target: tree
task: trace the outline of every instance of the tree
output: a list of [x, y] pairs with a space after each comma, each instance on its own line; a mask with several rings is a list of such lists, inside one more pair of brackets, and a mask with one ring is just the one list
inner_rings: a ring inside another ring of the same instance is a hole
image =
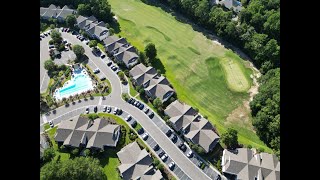
[[154, 107], [158, 109], [158, 108], [162, 106], [162, 100], [161, 102], [160, 98], [157, 98], [153, 100], [153, 103]]
[[122, 71], [118, 73], [119, 78], [122, 80], [124, 80], [124, 78], [125, 76], [123, 71]]
[[75, 54], [77, 57], [77, 59], [79, 59], [83, 56], [85, 52], [84, 48], [80, 45], [73, 45], [72, 49]]
[[90, 120], [94, 120], [98, 118], [99, 116], [97, 114], [93, 113], [94, 114], [89, 114], [88, 117]]
[[144, 52], [139, 52], [139, 59], [138, 57], [139, 62], [145, 65], [149, 62], [148, 61]]
[[43, 157], [44, 162], [47, 162], [52, 160], [55, 156], [55, 150], [52, 148], [48, 148], [44, 150]]
[[229, 128], [228, 127], [227, 132], [226, 132], [221, 135], [221, 141], [228, 147], [226, 148], [230, 148], [232, 149], [237, 147], [238, 145], [238, 134], [237, 136], [238, 132], [237, 131], [231, 128]]
[[72, 155], [77, 156], [79, 153], [79, 149], [77, 148], [75, 148], [71, 151]]
[[54, 30], [51, 31], [50, 35], [55, 45], [57, 42], [59, 45], [62, 41], [61, 33], [54, 29]]
[[89, 45], [90, 48], [95, 47], [97, 46], [98, 42], [95, 40], [91, 40], [88, 45]]
[[68, 15], [66, 18], [66, 25], [71, 28], [74, 28], [74, 26], [77, 22], [75, 15]]
[[153, 163], [155, 167], [159, 165], [160, 163], [160, 162], [156, 157], [153, 162]]
[[146, 47], [145, 48], [145, 52], [146, 56], [150, 59], [148, 60], [154, 60], [154, 59], [157, 55], [157, 51], [154, 44], [152, 43], [148, 43]]
[[88, 16], [92, 15], [91, 10], [90, 4], [79, 4], [77, 10], [78, 14], [84, 16]]
[[56, 68], [56, 64], [51, 60], [46, 60], [44, 63], [44, 68], [49, 71], [54, 71]]
[[50, 29], [54, 29], [55, 27], [54, 23], [53, 25], [52, 23], [50, 26]]
[[86, 149], [85, 151], [84, 149], [84, 154], [85, 156], [89, 156], [91, 154], [90, 149]]
[[58, 162], [52, 161], [48, 163], [47, 163], [41, 168], [40, 173], [40, 180], [45, 180], [66, 179], [73, 180], [82, 179], [103, 180], [107, 179], [107, 178], [98, 160], [88, 157], [77, 157], [73, 159], [70, 159]]

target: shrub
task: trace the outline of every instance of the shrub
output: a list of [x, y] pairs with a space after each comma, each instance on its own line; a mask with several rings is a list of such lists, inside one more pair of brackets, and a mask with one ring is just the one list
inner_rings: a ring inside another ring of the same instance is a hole
[[199, 112], [199, 109], [198, 108], [194, 108], [196, 112]]
[[77, 156], [79, 153], [79, 149], [77, 148], [74, 149], [70, 152], [75, 156]]
[[164, 170], [164, 165], [160, 163], [160, 165], [159, 163], [157, 167], [156, 165], [157, 169], [158, 169], [162, 171]]
[[264, 148], [261, 147], [257, 150], [260, 152], [264, 152]]
[[98, 118], [99, 116], [97, 114], [93, 113], [91, 114], [89, 114], [88, 117], [90, 120], [93, 120]]
[[50, 41], [49, 39], [49, 45], [53, 45], [54, 43], [55, 42], [51, 39]]
[[208, 119], [208, 116], [206, 115], [202, 116], [206, 119]]
[[154, 166], [157, 167], [160, 163], [160, 161], [159, 160], [155, 158], [153, 162]]
[[52, 23], [50, 26], [51, 29], [54, 29], [55, 27], [54, 23], [53, 25]]
[[247, 148], [250, 149], [253, 147], [250, 145], [248, 145]]
[[86, 156], [89, 156], [91, 154], [90, 149], [86, 149], [84, 152], [85, 157]]
[[122, 96], [122, 98], [126, 101], [130, 98], [128, 94], [127, 93], [123, 93]]

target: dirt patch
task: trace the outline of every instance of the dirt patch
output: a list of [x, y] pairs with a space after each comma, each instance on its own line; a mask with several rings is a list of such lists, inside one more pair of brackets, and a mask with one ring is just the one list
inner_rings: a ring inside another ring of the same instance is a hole
[[251, 112], [249, 106], [249, 101], [244, 101], [242, 105], [241, 105], [230, 113], [226, 119], [225, 123], [223, 123], [227, 125], [230, 124], [236, 124], [247, 129], [253, 130], [253, 128], [251, 120]]

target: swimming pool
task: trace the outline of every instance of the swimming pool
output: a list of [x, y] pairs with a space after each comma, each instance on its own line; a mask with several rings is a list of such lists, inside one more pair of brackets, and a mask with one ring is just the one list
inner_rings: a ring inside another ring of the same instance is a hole
[[91, 79], [87, 74], [85, 70], [82, 70], [79, 74], [74, 73], [72, 78], [63, 85], [64, 86], [56, 90], [54, 96], [55, 98], [60, 100], [65, 97], [66, 98], [67, 98], [76, 94], [80, 94], [89, 90], [93, 90], [92, 80]]

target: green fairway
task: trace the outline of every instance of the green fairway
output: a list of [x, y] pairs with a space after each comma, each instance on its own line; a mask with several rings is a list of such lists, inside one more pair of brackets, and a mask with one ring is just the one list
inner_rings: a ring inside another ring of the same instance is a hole
[[250, 144], [254, 147], [258, 147], [262, 146], [267, 152], [268, 148], [264, 144], [255, 134], [251, 127], [235, 124], [225, 123], [226, 119], [231, 112], [239, 106], [249, 97], [247, 91], [250, 87], [252, 83], [250, 76], [253, 70], [245, 67], [245, 63], [238, 55], [207, 38], [201, 33], [193, 30], [190, 25], [177, 21], [175, 17], [159, 8], [145, 4], [138, 0], [108, 0], [119, 22], [121, 32], [119, 33], [122, 37], [126, 37], [129, 42], [143, 52], [146, 43], [151, 42], [155, 44], [158, 52], [158, 56], [161, 61], [153, 64], [156, 68], [161, 69], [176, 91], [179, 99], [194, 107], [198, 108], [203, 115], [207, 115], [209, 120], [216, 126], [220, 134], [225, 131], [227, 127], [233, 127], [239, 131], [239, 141], [243, 144]]

